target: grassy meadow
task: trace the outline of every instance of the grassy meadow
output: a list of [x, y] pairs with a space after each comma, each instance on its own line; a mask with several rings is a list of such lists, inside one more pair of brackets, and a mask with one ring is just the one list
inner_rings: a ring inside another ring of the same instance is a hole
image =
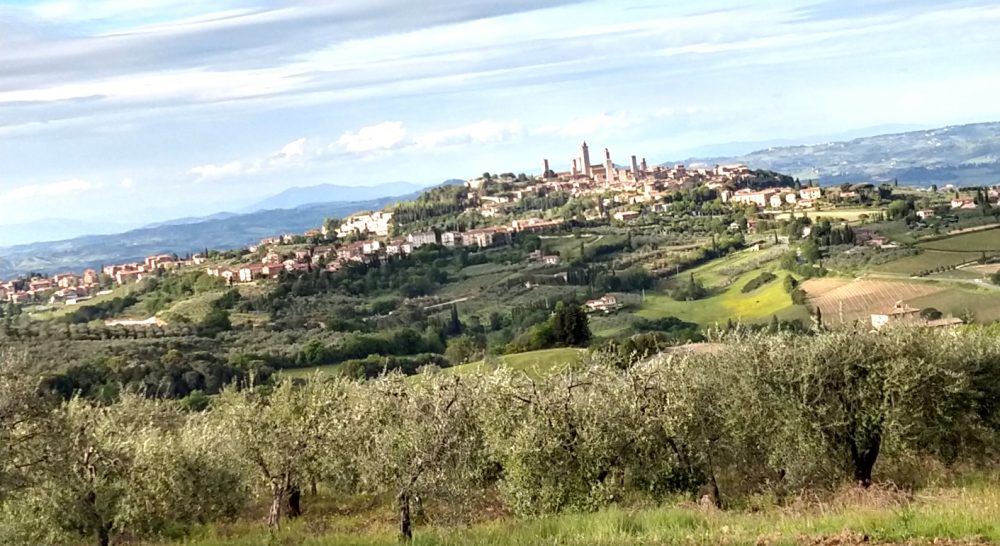
[[1000, 290], [985, 288], [981, 289], [969, 288], [950, 288], [940, 292], [911, 300], [907, 303], [919, 309], [930, 307], [938, 309], [946, 315], [971, 318], [980, 324], [1000, 320]]
[[[873, 269], [875, 272], [911, 276], [924, 271], [936, 269], [940, 267], [953, 267], [978, 260], [981, 256], [980, 252], [927, 250], [917, 255], [907, 257], [877, 266]], [[939, 241], [938, 246], [944, 243]]]
[[959, 251], [970, 252], [1000, 252], [1000, 230], [996, 229], [989, 229], [953, 236], [943, 239], [922, 243], [918, 246], [928, 250], [937, 250], [953, 252]]
[[694, 301], [677, 301], [664, 294], [648, 294], [640, 309], [636, 314], [647, 319], [657, 319], [670, 316], [707, 326], [718, 324], [725, 324], [728, 320], [750, 322], [768, 320], [774, 315], [787, 320], [808, 318], [808, 311], [802, 306], [794, 305], [790, 296], [783, 286], [784, 273], [778, 274], [778, 278], [755, 290], [744, 294], [741, 289], [759, 275], [760, 270], [756, 270], [742, 276], [735, 282], [710, 297]]
[[[848, 546], [865, 544], [952, 545], [990, 544], [1000, 541], [1000, 484], [994, 476], [967, 483], [921, 490], [917, 493], [877, 487], [864, 491], [849, 486], [821, 500], [803, 498], [781, 507], [766, 504], [723, 511], [684, 501], [665, 506], [612, 507], [592, 513], [572, 513], [520, 520], [486, 504], [478, 521], [453, 521], [445, 507], [429, 505], [422, 524], [415, 529], [414, 546], [518, 546], [541, 545], [578, 546], [591, 545], [612, 546], [685, 544], [690, 545], [827, 545]], [[306, 516], [285, 526], [272, 536], [262, 524], [247, 522], [232, 525], [203, 528], [183, 542], [165, 542], [156, 546], [263, 546], [292, 544], [308, 546], [398, 545], [392, 510], [386, 503], [352, 501], [337, 503], [317, 499], [311, 512], [309, 497], [305, 498]]]

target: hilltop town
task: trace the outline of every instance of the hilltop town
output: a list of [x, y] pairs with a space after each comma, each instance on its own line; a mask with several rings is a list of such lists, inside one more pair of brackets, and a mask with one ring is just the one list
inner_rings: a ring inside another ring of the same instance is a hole
[[[889, 214], [911, 217], [913, 229], [951, 227], [959, 219], [953, 212], [973, 210], [998, 200], [998, 188], [987, 188], [964, 194], [951, 188], [916, 199], [891, 186], [860, 183], [823, 188], [775, 173], [752, 170], [744, 165], [720, 165], [712, 167], [652, 166], [632, 154], [621, 168], [606, 148], [601, 163], [593, 163], [588, 145], [584, 142], [567, 170], [556, 172], [546, 158], [538, 175], [485, 173], [460, 185], [432, 189], [414, 203], [400, 203], [380, 211], [357, 213], [341, 220], [329, 219], [324, 225], [300, 234], [276, 234], [244, 249], [205, 251], [185, 256], [153, 255], [140, 262], [108, 265], [76, 274], [32, 275], [0, 283], [0, 301], [24, 307], [76, 306], [147, 278], [175, 271], [201, 271], [230, 285], [256, 283], [286, 275], [308, 274], [318, 271], [337, 272], [348, 266], [384, 263], [428, 246], [485, 249], [509, 245], [516, 237], [531, 234], [548, 234], [605, 226], [627, 230], [666, 218], [731, 217], [725, 231], [751, 237], [773, 227], [778, 220], [784, 224], [814, 214], [836, 217], [836, 212], [870, 206], [871, 212], [853, 211], [852, 223], [889, 220]], [[899, 249], [899, 243], [877, 229], [854, 224], [850, 237], [855, 244], [886, 249]], [[593, 311], [609, 312], [622, 307], [613, 295], [601, 295], [586, 306]], [[537, 250], [528, 261], [556, 267], [564, 258]], [[673, 260], [662, 264], [652, 259], [644, 265], [655, 272], [680, 271], [680, 264]], [[807, 220], [793, 238], [808, 238], [814, 226]], [[907, 210], [890, 211], [901, 203]]]

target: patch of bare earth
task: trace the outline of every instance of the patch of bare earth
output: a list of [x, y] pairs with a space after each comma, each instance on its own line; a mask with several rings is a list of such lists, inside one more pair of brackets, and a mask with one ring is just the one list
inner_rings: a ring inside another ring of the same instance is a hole
[[852, 282], [850, 279], [840, 278], [813, 278], [805, 280], [801, 283], [801, 287], [808, 293], [810, 297], [819, 297], [827, 293], [837, 289]]
[[803, 546], [858, 546], [862, 545], [883, 546], [977, 546], [992, 544], [982, 539], [952, 539], [942, 538], [909, 540], [904, 542], [893, 542], [873, 541], [867, 535], [850, 532], [846, 532], [833, 535], [802, 537], [795, 542]]
[[[802, 283], [802, 287], [810, 297], [809, 303], [811, 307], [820, 309], [826, 324], [846, 323], [856, 320], [867, 321], [871, 314], [891, 308], [896, 302], [909, 300], [941, 292], [943, 288], [928, 284], [878, 280], [860, 279], [845, 281], [841, 279], [812, 279]], [[833, 283], [840, 282], [839, 286]]]

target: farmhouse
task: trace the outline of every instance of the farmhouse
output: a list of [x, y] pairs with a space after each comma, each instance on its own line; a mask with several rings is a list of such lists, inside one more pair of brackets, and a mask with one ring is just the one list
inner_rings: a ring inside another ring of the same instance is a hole
[[615, 220], [620, 221], [628, 221], [633, 220], [639, 217], [641, 214], [637, 211], [621, 211], [617, 212], [613, 215]]
[[901, 301], [897, 301], [892, 308], [880, 313], [875, 313], [871, 315], [871, 323], [874, 329], [880, 329], [890, 324], [906, 323], [911, 324], [919, 320], [920, 310], [909, 306]]
[[610, 295], [605, 295], [603, 297], [585, 302], [585, 306], [589, 312], [601, 312], [608, 313], [612, 311], [617, 310], [620, 306], [616, 298]]
[[262, 276], [266, 264], [260, 263], [255, 263], [253, 264], [249, 264], [244, 266], [239, 269], [238, 274], [239, 281], [243, 283], [249, 283]]
[[950, 328], [959, 326], [965, 323], [961, 318], [950, 317], [927, 321], [925, 326], [929, 328]]
[[822, 197], [822, 189], [818, 187], [806, 187], [808, 188], [803, 188], [799, 191], [799, 195], [802, 199], [807, 200], [813, 200], [818, 199]]

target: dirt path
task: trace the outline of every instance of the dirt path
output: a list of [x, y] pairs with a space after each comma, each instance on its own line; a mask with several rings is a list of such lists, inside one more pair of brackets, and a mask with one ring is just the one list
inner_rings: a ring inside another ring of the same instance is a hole
[[424, 307], [424, 310], [429, 310], [449, 306], [467, 301], [473, 298], [471, 297], [463, 297], [447, 302], [436, 304], [430, 306]]

